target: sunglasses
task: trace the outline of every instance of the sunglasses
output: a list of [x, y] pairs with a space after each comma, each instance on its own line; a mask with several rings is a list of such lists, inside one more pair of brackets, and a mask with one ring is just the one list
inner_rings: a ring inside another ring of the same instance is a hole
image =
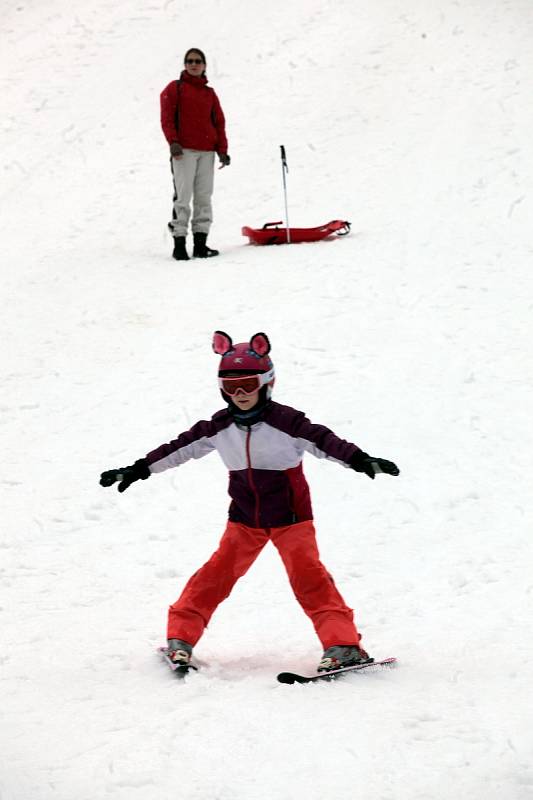
[[192, 58], [188, 58], [185, 62], [187, 64], [195, 64], [200, 65], [204, 63], [202, 59], [196, 58], [197, 59]]

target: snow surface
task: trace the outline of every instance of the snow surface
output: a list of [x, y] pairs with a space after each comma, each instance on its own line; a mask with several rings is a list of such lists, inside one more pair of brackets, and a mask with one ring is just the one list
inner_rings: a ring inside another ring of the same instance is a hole
[[[531, 690], [532, 532], [531, 474], [533, 131], [533, 6], [530, 0], [359, 0], [152, 2], [3, 2], [1, 26], [2, 372], [0, 415], [2, 446], [0, 800], [156, 800], [183, 796], [191, 800], [277, 800], [369, 797], [375, 800], [523, 800], [533, 797], [532, 696]], [[210, 338], [217, 327], [242, 340], [261, 328], [270, 334], [277, 371], [276, 399], [300, 408], [373, 454], [396, 460], [403, 474], [374, 480], [307, 458], [322, 556], [356, 615], [366, 646], [375, 656], [398, 656], [397, 670], [354, 676], [332, 685], [282, 686], [274, 678], [279, 670], [313, 671], [322, 651], [310, 624], [297, 606], [274, 548], [268, 548], [216, 614], [197, 651], [203, 670], [179, 684], [153, 651], [165, 638], [166, 613], [186, 579], [215, 549], [227, 515], [226, 474], [216, 455], [134, 485], [124, 496], [98, 486], [100, 470], [129, 463], [220, 407]], [[177, 74], [184, 49], [197, 45], [207, 51], [209, 76], [226, 109], [232, 166], [216, 174], [215, 220], [210, 241], [223, 252], [217, 261], [173, 263], [167, 231], [171, 188], [166, 146], [159, 128], [159, 91]], [[249, 246], [239, 230], [284, 216], [279, 149], [287, 146], [290, 222], [309, 227], [340, 217], [354, 223], [351, 237], [315, 244], [260, 248]]]

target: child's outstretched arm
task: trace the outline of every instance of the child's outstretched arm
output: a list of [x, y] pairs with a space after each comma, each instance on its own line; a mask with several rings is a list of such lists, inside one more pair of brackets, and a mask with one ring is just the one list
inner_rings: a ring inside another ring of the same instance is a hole
[[304, 413], [288, 407], [278, 407], [278, 410], [271, 414], [271, 424], [298, 439], [304, 449], [318, 458], [325, 458], [340, 463], [344, 466], [366, 474], [369, 478], [374, 479], [376, 474], [383, 473], [395, 476], [399, 475], [400, 471], [396, 464], [388, 460], [371, 456], [352, 443], [338, 437], [335, 433], [325, 426], [311, 423]]
[[231, 417], [224, 413], [217, 413], [211, 421], [202, 420], [194, 425], [190, 430], [180, 434], [176, 439], [159, 447], [147, 454], [145, 458], [138, 459], [133, 465], [122, 468], [108, 470], [102, 473], [100, 479], [100, 485], [108, 487], [118, 482], [118, 492], [124, 492], [134, 481], [147, 479], [152, 474], [182, 465], [191, 459], [198, 459], [212, 452], [215, 448], [214, 440], [217, 433], [231, 422]]

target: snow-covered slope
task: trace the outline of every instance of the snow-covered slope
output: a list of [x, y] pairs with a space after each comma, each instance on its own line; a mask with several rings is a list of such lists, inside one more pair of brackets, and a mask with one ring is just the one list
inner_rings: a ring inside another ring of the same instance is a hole
[[[533, 8], [528, 0], [257, 2], [76, 3], [3, 4], [2, 33], [2, 381], [0, 389], [3, 507], [0, 546], [1, 800], [157, 800], [180, 795], [193, 800], [284, 800], [366, 796], [382, 800], [527, 800], [533, 793], [531, 667], [531, 385], [532, 52]], [[267, 548], [216, 615], [196, 651], [203, 670], [179, 686], [153, 653], [165, 636], [166, 610], [190, 575], [214, 550], [226, 519], [226, 474], [216, 455], [136, 485], [123, 495], [97, 486], [100, 470], [128, 463], [220, 407], [210, 337], [220, 327], [240, 340], [263, 328], [271, 338], [277, 373], [276, 396], [371, 452], [398, 462], [402, 475], [374, 480], [307, 458], [322, 557], [355, 613], [366, 647], [376, 656], [397, 655], [401, 665], [393, 672], [354, 676], [334, 685], [281, 686], [274, 679], [280, 669], [313, 670], [321, 652], [313, 630], [295, 602], [274, 548]], [[178, 72], [183, 53], [191, 45], [207, 51], [209, 76], [226, 110], [232, 167], [217, 173], [212, 244], [223, 252], [217, 261], [173, 263], [166, 229], [171, 190], [166, 146], [159, 128], [159, 91]], [[283, 211], [279, 144], [287, 147], [290, 224], [312, 226], [338, 217], [353, 222], [352, 236], [319, 244], [272, 248], [250, 248], [239, 228], [281, 218]]]

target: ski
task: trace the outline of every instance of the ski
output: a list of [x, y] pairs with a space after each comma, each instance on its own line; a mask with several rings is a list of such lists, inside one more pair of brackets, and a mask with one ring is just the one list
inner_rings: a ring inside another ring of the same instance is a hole
[[157, 652], [163, 659], [177, 677], [183, 677], [188, 674], [190, 670], [198, 671], [198, 667], [194, 664], [190, 663], [186, 665], [182, 664], [176, 664], [169, 658], [168, 653], [168, 648], [163, 646], [157, 648]]
[[397, 659], [393, 657], [377, 661], [373, 660], [362, 663], [325, 672], [321, 672], [311, 676], [307, 676], [289, 672], [282, 672], [277, 675], [277, 680], [281, 683], [287, 684], [302, 683], [300, 684], [321, 681], [329, 681], [334, 680], [348, 673], [356, 672], [374, 667], [391, 667], [397, 663]]

